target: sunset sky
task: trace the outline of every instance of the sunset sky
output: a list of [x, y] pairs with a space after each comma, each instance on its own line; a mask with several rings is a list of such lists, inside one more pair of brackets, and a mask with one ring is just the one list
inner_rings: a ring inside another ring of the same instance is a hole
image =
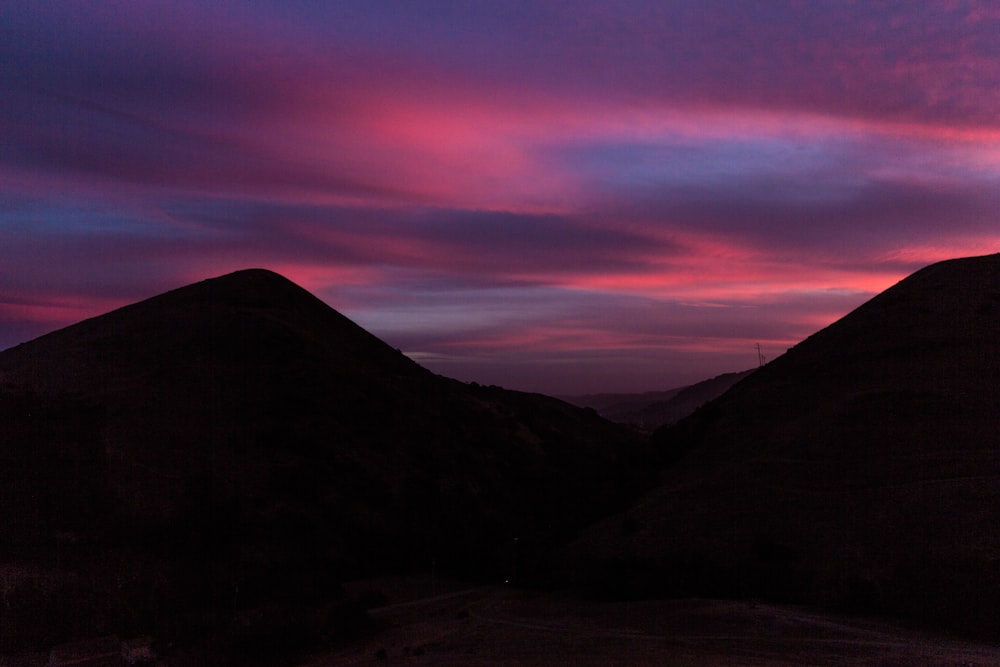
[[186, 283], [252, 266], [277, 270], [433, 371], [468, 381], [557, 394], [664, 389], [756, 365], [756, 342], [772, 358], [920, 267], [940, 259], [1000, 252], [1000, 4], [994, 1], [760, 0], [621, 1], [219, 0], [142, 1], [5, 0], [0, 7], [0, 349]]

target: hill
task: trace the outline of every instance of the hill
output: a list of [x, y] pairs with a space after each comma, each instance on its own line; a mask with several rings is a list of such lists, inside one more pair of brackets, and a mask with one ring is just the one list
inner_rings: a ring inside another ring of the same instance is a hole
[[941, 262], [915, 273], [757, 371], [685, 420], [653, 435], [663, 469], [662, 482], [627, 511], [592, 528], [566, 553], [578, 571], [578, 582], [600, 596], [680, 595], [762, 597], [898, 615], [968, 632], [1000, 637], [1000, 335], [1000, 255]]
[[633, 458], [640, 444], [632, 433], [589, 412], [548, 397], [465, 384], [430, 373], [291, 282], [266, 270], [247, 270], [194, 284], [77, 324], [0, 353], [0, 561], [5, 569], [1, 651], [98, 633], [151, 634], [170, 639], [215, 632], [252, 611], [284, 604], [280, 615], [301, 632], [341, 594], [337, 583], [345, 578], [390, 571], [428, 571], [496, 579], [511, 576], [515, 557], [524, 563], [601, 515], [621, 506], [646, 482]]

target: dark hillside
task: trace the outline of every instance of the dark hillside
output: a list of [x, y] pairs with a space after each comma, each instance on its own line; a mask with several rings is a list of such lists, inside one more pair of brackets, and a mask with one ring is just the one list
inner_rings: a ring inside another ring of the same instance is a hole
[[627, 512], [592, 529], [574, 547], [576, 562], [588, 563], [591, 584], [608, 595], [662, 594], [756, 596], [817, 603], [901, 615], [962, 630], [1000, 636], [1000, 365], [1000, 255], [943, 262], [923, 269], [787, 352], [690, 417], [653, 436], [665, 469], [662, 484]]
[[[248, 270], [181, 288], [0, 352], [0, 457], [4, 484], [0, 489], [0, 559], [21, 573], [6, 585], [22, 623], [5, 623], [0, 651], [88, 633], [151, 633], [174, 638], [223, 629], [234, 617], [284, 604], [277, 616], [309, 615], [305, 628], [340, 595], [337, 581], [370, 573], [416, 570], [494, 579], [509, 578], [518, 558], [526, 563], [588, 522], [625, 505], [649, 478], [633, 460], [639, 444], [628, 430], [556, 399], [460, 383], [428, 372], [284, 278], [263, 270]], [[52, 611], [56, 604], [68, 618], [46, 637], [13, 631]], [[71, 610], [88, 607], [97, 610], [87, 622]], [[330, 623], [318, 623], [317, 635], [331, 635]]]

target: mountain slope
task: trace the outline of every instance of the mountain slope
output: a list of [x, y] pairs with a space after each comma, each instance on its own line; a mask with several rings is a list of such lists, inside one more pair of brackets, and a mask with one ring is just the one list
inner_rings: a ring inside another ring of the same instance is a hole
[[[167, 512], [177, 487], [170, 481], [174, 475], [185, 474], [218, 450], [238, 448], [250, 452], [270, 430], [291, 436], [300, 425], [288, 411], [310, 410], [310, 402], [321, 400], [344, 405], [365, 404], [367, 396], [386, 398], [386, 386], [402, 377], [414, 383], [430, 374], [307, 293], [273, 273], [251, 270], [183, 288], [72, 326], [0, 353], [0, 383], [44, 395], [70, 396], [107, 411], [102, 434], [115, 484], [138, 510]], [[366, 409], [348, 410], [324, 424], [339, 433], [358, 428]], [[180, 446], [180, 456], [170, 456]]]
[[654, 593], [775, 597], [894, 613], [972, 631], [1000, 634], [1000, 311], [1000, 255], [943, 262], [921, 270], [787, 352], [690, 417], [653, 436], [666, 468], [661, 484], [626, 513], [593, 528], [573, 547], [574, 558], [590, 565], [591, 584], [610, 594]]
[[373, 572], [416, 569], [494, 577], [510, 575], [512, 538], [518, 537], [518, 557], [525, 561], [626, 500], [641, 484], [643, 474], [631, 460], [639, 444], [629, 430], [551, 398], [465, 384], [430, 373], [286, 279], [264, 270], [247, 270], [188, 286], [80, 323], [0, 353], [0, 451], [8, 484], [0, 489], [0, 560], [75, 572], [74, 577], [110, 587], [126, 570], [135, 590], [120, 596], [139, 608], [130, 610], [99, 593], [78, 596], [82, 607], [95, 606], [145, 632], [172, 624], [183, 610], [247, 608], [280, 598], [312, 601], [334, 593], [336, 580]]

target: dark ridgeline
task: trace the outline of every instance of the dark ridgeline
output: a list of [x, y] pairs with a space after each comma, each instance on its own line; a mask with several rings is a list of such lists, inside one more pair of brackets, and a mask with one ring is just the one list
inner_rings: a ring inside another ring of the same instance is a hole
[[577, 583], [602, 596], [736, 596], [810, 602], [868, 612], [887, 613], [994, 638], [1000, 636], [1000, 255], [942, 262], [923, 269], [788, 351], [688, 418], [653, 435], [653, 444], [665, 469], [663, 482], [625, 513], [592, 527], [564, 554], [577, 568]]
[[0, 352], [0, 652], [113, 634], [200, 645], [208, 661], [261, 659], [366, 629], [359, 602], [344, 597], [339, 581], [364, 574], [430, 570], [498, 581], [516, 572], [536, 583], [573, 585], [597, 597], [720, 596], [808, 602], [858, 611], [894, 614], [995, 638], [1000, 630], [1000, 255], [938, 263], [913, 275], [736, 383], [724, 395], [642, 444], [631, 430], [552, 398], [457, 382], [430, 373], [280, 276], [254, 269], [185, 287]]
[[553, 398], [461, 383], [432, 374], [292, 283], [268, 270], [248, 270], [191, 285], [77, 324], [0, 353], [0, 563], [4, 576], [0, 652], [108, 633], [188, 642], [212, 636], [229, 650], [281, 649], [358, 630], [363, 618], [340, 591], [340, 580], [386, 572], [428, 571], [499, 580], [511, 575], [514, 537], [521, 574], [543, 552], [601, 516], [622, 508], [653, 480], [636, 459], [641, 444], [630, 430]]

